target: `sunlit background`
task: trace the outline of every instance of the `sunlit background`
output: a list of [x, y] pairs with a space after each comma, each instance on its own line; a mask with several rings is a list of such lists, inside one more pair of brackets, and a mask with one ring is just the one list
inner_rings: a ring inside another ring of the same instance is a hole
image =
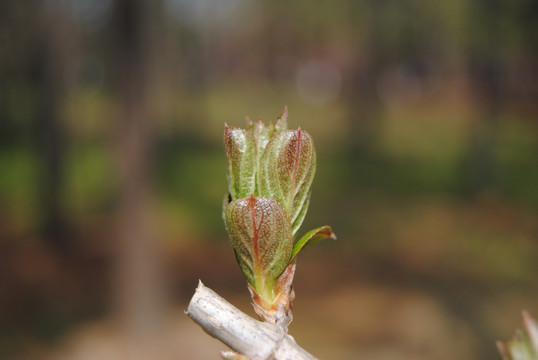
[[322, 359], [442, 360], [496, 360], [495, 340], [508, 340], [519, 326], [522, 309], [538, 315], [538, 2], [530, 0], [334, 0], [330, 1], [282, 0], [2, 0], [0, 8], [0, 359], [218, 359], [225, 346], [207, 335], [183, 313], [199, 279], [252, 316], [246, 285], [229, 244], [221, 217], [222, 200], [226, 191], [226, 166], [222, 138], [224, 124], [243, 126], [246, 116], [272, 121], [288, 106], [290, 127], [306, 129], [315, 140], [319, 160], [310, 209], [302, 230], [330, 224], [339, 237], [307, 250], [298, 260], [295, 287], [297, 296], [290, 333], [310, 352]]

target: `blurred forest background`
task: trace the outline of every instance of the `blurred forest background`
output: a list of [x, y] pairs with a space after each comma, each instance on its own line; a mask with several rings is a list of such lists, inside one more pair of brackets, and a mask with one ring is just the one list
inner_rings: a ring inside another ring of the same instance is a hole
[[220, 211], [226, 188], [226, 163], [222, 141], [223, 123], [242, 127], [245, 116], [273, 121], [287, 104], [290, 128], [300, 127], [313, 135], [317, 146], [318, 168], [304, 230], [330, 223], [339, 239], [319, 244], [301, 256], [297, 266], [295, 320], [289, 331], [305, 349], [324, 359], [496, 359], [495, 339], [508, 339], [519, 325], [523, 308], [538, 317], [538, 2], [530, 0], [286, 0], [3, 0], [0, 4], [0, 357], [4, 359], [217, 359], [222, 345], [205, 334], [183, 314], [199, 278], [250, 315], [249, 295], [227, 239]]

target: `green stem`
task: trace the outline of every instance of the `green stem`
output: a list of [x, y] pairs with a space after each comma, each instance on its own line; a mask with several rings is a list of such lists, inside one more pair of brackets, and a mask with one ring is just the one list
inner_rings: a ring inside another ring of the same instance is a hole
[[262, 298], [269, 303], [271, 303], [274, 301], [274, 297], [273, 293], [272, 288], [267, 282], [267, 277], [262, 275], [255, 275], [255, 289], [258, 295]]

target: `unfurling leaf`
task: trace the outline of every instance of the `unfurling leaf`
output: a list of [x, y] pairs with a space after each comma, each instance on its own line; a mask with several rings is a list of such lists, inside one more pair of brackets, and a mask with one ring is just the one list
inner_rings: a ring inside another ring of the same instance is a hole
[[312, 245], [324, 239], [329, 238], [336, 240], [336, 235], [332, 231], [331, 227], [327, 225], [320, 227], [315, 229], [308, 232], [300, 239], [296, 242], [294, 246], [292, 252], [291, 259], [292, 261], [299, 252], [300, 252], [303, 247]]
[[247, 118], [247, 129], [234, 128], [225, 125], [224, 140], [228, 164], [228, 175], [229, 193], [232, 200], [246, 197], [250, 195], [259, 195], [256, 188], [258, 174], [260, 166], [259, 163], [266, 146], [273, 136], [287, 128], [287, 107], [276, 122], [265, 125], [260, 118], [255, 123]]
[[279, 277], [289, 264], [293, 243], [293, 237], [291, 231], [291, 223], [285, 211], [277, 201], [269, 198], [250, 196], [245, 198], [233, 200], [225, 209], [225, 223], [239, 264], [248, 281], [258, 294], [268, 300], [272, 300], [274, 296], [272, 289], [275, 280]]
[[247, 132], [246, 130], [229, 127], [225, 124], [224, 140], [228, 162], [228, 177], [229, 193], [232, 199], [237, 199], [242, 198], [254, 193], [256, 185], [256, 146], [255, 141], [251, 133]]
[[262, 155], [270, 139], [276, 134], [283, 130], [287, 130], [287, 118], [288, 114], [287, 107], [285, 107], [283, 112], [277, 119], [275, 123], [270, 123], [266, 126], [263, 122], [259, 117], [256, 122], [252, 122], [251, 120], [247, 118], [247, 131], [254, 139], [256, 144], [257, 152], [257, 167], [259, 167], [259, 162]]
[[291, 219], [294, 236], [304, 219], [309, 203], [311, 186], [315, 172], [316, 160], [315, 150], [311, 136], [306, 131], [299, 130], [284, 130], [276, 134], [268, 143], [259, 163], [258, 188], [260, 196], [275, 198], [284, 208]]

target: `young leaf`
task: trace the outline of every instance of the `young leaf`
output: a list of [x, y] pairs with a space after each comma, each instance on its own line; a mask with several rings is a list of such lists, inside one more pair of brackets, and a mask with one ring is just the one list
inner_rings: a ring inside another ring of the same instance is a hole
[[292, 223], [293, 233], [295, 234], [302, 223], [308, 206], [310, 195], [310, 189], [314, 176], [316, 164], [315, 150], [311, 136], [306, 131], [299, 130], [284, 130], [275, 135], [268, 143], [260, 160], [258, 179], [259, 195], [276, 199], [286, 210]]
[[538, 356], [538, 323], [532, 318], [528, 312], [524, 311], [523, 314], [523, 318], [526, 330], [531, 343], [533, 348], [534, 349], [537, 356]]
[[283, 130], [287, 129], [287, 107], [285, 107], [283, 113], [278, 117], [276, 122], [265, 125], [259, 117], [256, 122], [252, 122], [248, 117], [247, 120], [247, 132], [251, 134], [251, 135], [255, 141], [257, 149], [257, 159], [259, 164], [260, 158], [264, 151], [269, 141], [274, 135]]
[[258, 195], [257, 188], [257, 174], [261, 157], [269, 141], [274, 135], [287, 128], [287, 107], [275, 123], [265, 125], [260, 118], [255, 123], [247, 118], [247, 129], [242, 129], [230, 127], [225, 124], [224, 140], [228, 164], [228, 180], [229, 190], [232, 200], [246, 197], [250, 195]]
[[290, 221], [285, 211], [277, 201], [267, 198], [250, 196], [245, 198], [233, 200], [225, 209], [225, 223], [239, 264], [249, 283], [262, 296], [272, 299], [272, 292], [271, 287], [288, 265], [290, 260], [293, 243]]
[[523, 312], [523, 318], [525, 326], [525, 331], [517, 330], [513, 338], [507, 342], [497, 342], [497, 347], [503, 360], [538, 360], [538, 325], [527, 312]]
[[228, 178], [229, 192], [233, 200], [245, 197], [254, 193], [256, 185], [256, 145], [251, 133], [241, 129], [229, 127], [225, 124], [224, 140], [228, 164]]
[[297, 254], [301, 251], [301, 249], [307, 245], [312, 245], [324, 239], [329, 238], [336, 240], [336, 235], [332, 231], [330, 226], [325, 225], [316, 229], [312, 230], [308, 232], [299, 240], [297, 242], [294, 246], [292, 251], [291, 260], [293, 260]]

